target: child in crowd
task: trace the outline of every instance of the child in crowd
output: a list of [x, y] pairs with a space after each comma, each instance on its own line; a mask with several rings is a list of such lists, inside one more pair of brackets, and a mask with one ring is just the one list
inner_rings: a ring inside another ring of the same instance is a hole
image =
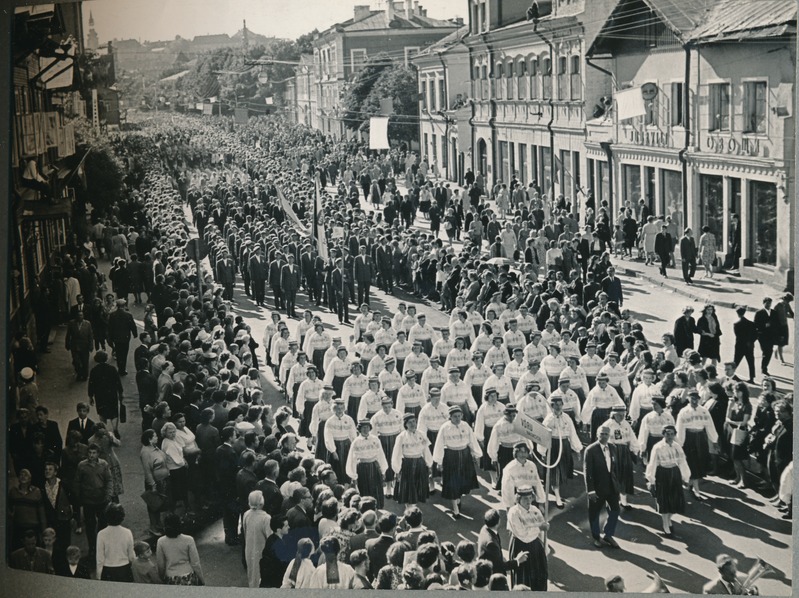
[[133, 579], [135, 583], [161, 584], [162, 582], [159, 576], [155, 562], [152, 559], [152, 551], [150, 545], [143, 541], [137, 541], [134, 545], [134, 551], [137, 558], [132, 564]]

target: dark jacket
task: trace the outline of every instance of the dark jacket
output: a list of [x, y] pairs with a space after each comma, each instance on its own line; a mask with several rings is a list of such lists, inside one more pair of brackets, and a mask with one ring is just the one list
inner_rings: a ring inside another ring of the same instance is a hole
[[388, 548], [394, 543], [393, 537], [381, 534], [378, 538], [366, 541], [366, 549], [369, 560], [369, 571], [371, 579], [376, 579], [378, 573], [382, 567], [388, 564], [387, 555]]
[[754, 322], [757, 332], [757, 337], [760, 342], [766, 344], [775, 344], [779, 336], [779, 322], [777, 314], [772, 308], [770, 314], [764, 309], [760, 309], [755, 313]]
[[689, 348], [694, 349], [694, 334], [698, 333], [696, 321], [692, 316], [686, 319], [683, 315], [674, 322], [673, 335], [675, 340], [674, 344], [679, 355], [682, 356], [683, 351]]
[[264, 505], [263, 510], [273, 517], [280, 513], [282, 505], [283, 499], [278, 486], [273, 480], [267, 479], [265, 478], [256, 484], [255, 489], [262, 492], [264, 499]]
[[138, 334], [136, 325], [132, 314], [124, 309], [117, 309], [110, 314], [108, 322], [108, 339], [113, 344], [119, 343], [124, 344], [129, 343], [131, 338], [135, 338]]
[[598, 497], [605, 498], [619, 495], [621, 486], [618, 480], [618, 463], [615, 446], [608, 443], [611, 459], [611, 469], [608, 471], [600, 444], [597, 440], [586, 448], [584, 459], [584, 475], [587, 492], [595, 491]]
[[680, 240], [680, 249], [681, 259], [690, 263], [696, 261], [697, 255], [697, 250], [695, 241], [693, 237], [683, 236]]
[[95, 429], [95, 422], [87, 417], [86, 419], [85, 428], [81, 431], [79, 418], [76, 418], [68, 422], [67, 431], [68, 436], [70, 431], [75, 430], [81, 432], [82, 438], [81, 443], [88, 444], [89, 438], [94, 435]]
[[260, 587], [267, 588], [281, 588], [283, 578], [293, 556], [285, 542], [276, 534], [271, 534], [267, 539], [262, 554], [260, 565], [261, 576]]
[[500, 536], [494, 531], [485, 526], [479, 532], [477, 544], [478, 558], [487, 560], [492, 563], [494, 573], [505, 573], [518, 567], [517, 562], [513, 560], [506, 561], [503, 556]]

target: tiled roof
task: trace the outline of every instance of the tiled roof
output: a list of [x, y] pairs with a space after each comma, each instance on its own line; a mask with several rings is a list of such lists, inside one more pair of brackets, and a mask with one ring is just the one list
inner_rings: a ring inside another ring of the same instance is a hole
[[702, 24], [691, 33], [689, 40], [706, 42], [740, 38], [744, 36], [751, 37], [764, 37], [783, 34], [789, 25], [796, 26], [797, 12], [797, 4], [795, 0], [722, 0], [711, 10]]
[[710, 3], [706, 0], [644, 0], [650, 6], [678, 36], [686, 34], [696, 28], [704, 19]]
[[195, 36], [193, 39], [193, 43], [207, 44], [208, 43], [224, 43], [230, 41], [230, 37], [226, 34], [213, 34], [211, 35], [205, 35]]
[[417, 55], [425, 55], [444, 50], [450, 46], [457, 44], [469, 33], [469, 25], [465, 25], [460, 27], [455, 31], [451, 33], [427, 47], [420, 51]]

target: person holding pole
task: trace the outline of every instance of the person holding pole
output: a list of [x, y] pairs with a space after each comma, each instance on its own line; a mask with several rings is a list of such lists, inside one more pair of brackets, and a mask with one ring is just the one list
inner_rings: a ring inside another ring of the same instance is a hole
[[551, 470], [551, 486], [555, 496], [557, 509], [563, 509], [565, 505], [560, 494], [560, 488], [563, 481], [574, 477], [574, 461], [572, 451], [579, 457], [582, 445], [571, 417], [564, 416], [562, 398], [556, 394], [550, 396], [551, 413], [543, 420], [543, 425], [552, 431], [551, 454], [548, 460], [548, 466]]
[[528, 486], [516, 489], [516, 504], [509, 509], [507, 527], [511, 534], [509, 553], [510, 559], [515, 559], [517, 555], [527, 552], [530, 557], [511, 573], [513, 585], [525, 585], [534, 591], [546, 591], [548, 579], [548, 565], [543, 540], [546, 532], [550, 526], [539, 509], [533, 505], [533, 489]]

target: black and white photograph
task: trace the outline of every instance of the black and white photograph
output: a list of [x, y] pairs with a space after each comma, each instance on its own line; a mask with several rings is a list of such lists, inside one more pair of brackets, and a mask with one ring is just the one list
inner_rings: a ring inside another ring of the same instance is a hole
[[[120, 596], [252, 595], [291, 590], [434, 590], [793, 595], [795, 293], [797, 0], [11, 0], [3, 11], [6, 136], [0, 146], [8, 167], [3, 233], [6, 382], [3, 570], [7, 595]], [[157, 589], [119, 583], [200, 587], [208, 590]]]

